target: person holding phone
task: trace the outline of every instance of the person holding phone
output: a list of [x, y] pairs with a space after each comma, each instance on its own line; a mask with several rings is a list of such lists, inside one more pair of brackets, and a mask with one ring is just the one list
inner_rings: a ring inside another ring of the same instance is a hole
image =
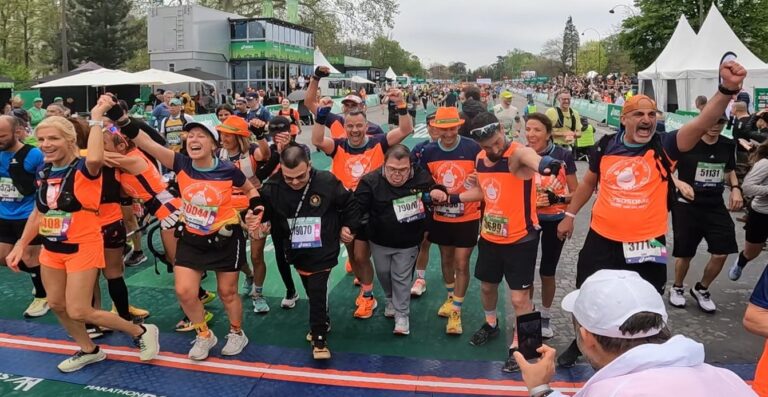
[[[576, 331], [578, 345], [596, 372], [574, 397], [599, 396], [637, 396], [639, 392], [646, 396], [663, 396], [672, 394], [690, 396], [755, 397], [753, 390], [734, 373], [705, 363], [704, 345], [682, 335], [673, 336], [667, 324], [668, 317], [662, 297], [652, 285], [635, 272], [624, 270], [599, 270], [584, 281], [580, 289], [570, 293], [562, 300], [562, 309], [571, 314]], [[537, 351], [542, 356], [536, 363], [529, 363], [523, 353], [515, 352], [514, 357], [521, 370], [524, 381], [532, 397], [561, 397], [566, 396], [549, 385], [555, 374], [555, 350], [543, 344]]]

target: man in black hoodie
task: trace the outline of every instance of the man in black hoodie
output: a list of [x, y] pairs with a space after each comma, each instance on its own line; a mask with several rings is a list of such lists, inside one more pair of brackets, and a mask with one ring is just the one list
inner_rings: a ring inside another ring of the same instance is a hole
[[354, 234], [360, 225], [360, 211], [351, 191], [347, 190], [331, 172], [313, 169], [307, 151], [299, 145], [290, 145], [280, 154], [281, 171], [266, 181], [260, 191], [264, 207], [264, 212], [261, 220], [250, 212], [246, 217], [249, 231], [253, 236], [266, 231], [265, 222], [271, 222], [272, 240], [282, 240], [287, 260], [296, 267], [308, 296], [310, 308], [309, 317], [311, 339], [314, 359], [329, 359], [331, 354], [327, 346], [326, 335], [330, 326], [327, 302], [327, 289], [329, 276], [333, 267], [337, 265], [341, 242], [348, 243], [354, 239]]
[[478, 87], [474, 86], [466, 87], [463, 92], [465, 100], [462, 104], [460, 116], [465, 121], [460, 129], [459, 134], [465, 137], [471, 138], [469, 126], [474, 118], [479, 114], [487, 111], [487, 106], [480, 101], [480, 91]]

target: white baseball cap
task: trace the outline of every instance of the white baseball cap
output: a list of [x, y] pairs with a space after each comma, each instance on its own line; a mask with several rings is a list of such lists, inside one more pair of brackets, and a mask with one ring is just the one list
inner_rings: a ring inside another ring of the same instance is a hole
[[649, 312], [661, 315], [666, 324], [668, 317], [662, 297], [652, 285], [640, 277], [637, 272], [622, 270], [600, 270], [585, 280], [580, 289], [570, 292], [562, 301], [563, 310], [572, 313], [581, 326], [588, 330], [592, 334], [615, 338], [630, 339], [644, 338], [658, 334], [662, 328], [657, 328], [631, 335], [622, 333], [620, 328], [628, 318], [640, 312]]

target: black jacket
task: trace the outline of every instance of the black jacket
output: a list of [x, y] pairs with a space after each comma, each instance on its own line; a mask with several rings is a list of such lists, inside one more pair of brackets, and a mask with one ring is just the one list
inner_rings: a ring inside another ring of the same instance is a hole
[[365, 234], [372, 243], [391, 248], [407, 248], [419, 245], [422, 240], [426, 226], [426, 219], [431, 216], [424, 203], [425, 214], [424, 218], [401, 224], [396, 217], [393, 201], [408, 196], [418, 194], [421, 201], [424, 192], [428, 193], [431, 187], [435, 185], [431, 175], [420, 167], [414, 167], [414, 174], [402, 187], [394, 187], [387, 182], [380, 168], [369, 173], [362, 178], [355, 192], [355, 197], [359, 204]]
[[360, 227], [360, 211], [352, 192], [346, 190], [339, 180], [330, 172], [312, 169], [311, 180], [298, 217], [320, 217], [322, 247], [293, 249], [291, 245], [291, 227], [293, 222], [288, 222], [295, 214], [304, 189], [294, 190], [286, 184], [280, 171], [267, 180], [260, 190], [264, 207], [263, 222], [270, 221], [273, 239], [283, 239], [287, 260], [300, 270], [312, 272], [331, 268], [337, 264], [340, 251], [340, 233], [342, 226], [348, 226], [353, 233]]

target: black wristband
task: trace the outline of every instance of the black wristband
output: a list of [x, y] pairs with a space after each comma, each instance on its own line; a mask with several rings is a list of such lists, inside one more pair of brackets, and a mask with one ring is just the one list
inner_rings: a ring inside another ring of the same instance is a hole
[[260, 206], [264, 203], [263, 202], [260, 196], [256, 196], [249, 199], [249, 209], [254, 210], [256, 209], [256, 207]]
[[730, 190], [737, 189], [743, 192], [742, 188], [740, 187], [742, 186], [735, 185], [734, 186], [730, 186]]
[[403, 108], [398, 107], [397, 109], [398, 115], [403, 116], [404, 116], [408, 115], [408, 111], [407, 106], [405, 107], [401, 107]]
[[443, 185], [438, 184], [434, 185], [430, 188], [430, 192], [432, 190], [439, 190], [447, 194], [448, 194], [447, 188]]
[[253, 134], [257, 141], [258, 140], [264, 139], [264, 136], [266, 132], [265, 127], [261, 127], [257, 128], [258, 127], [249, 126], [249, 131]]
[[740, 89], [734, 90], [730, 90], [721, 84], [718, 87], [718, 91], [723, 94], [726, 95], [731, 96], [736, 95], [741, 91]]
[[124, 135], [130, 139], [135, 139], [139, 134], [140, 130], [136, 122], [135, 122], [129, 118], [129, 123], [124, 126], [120, 126], [120, 132]]
[[116, 104], [110, 108], [106, 113], [106, 116], [110, 119], [114, 121], [116, 121], [121, 118], [124, 114], [124, 112], [122, 108], [117, 104]]

